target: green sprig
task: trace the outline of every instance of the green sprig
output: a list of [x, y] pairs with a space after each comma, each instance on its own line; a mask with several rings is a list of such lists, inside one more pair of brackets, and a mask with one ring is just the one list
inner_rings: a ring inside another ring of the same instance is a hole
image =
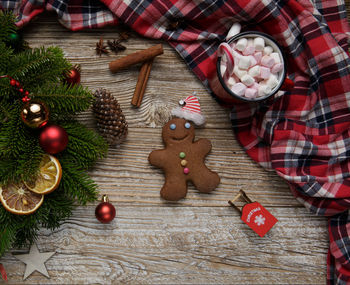
[[[73, 86], [62, 83], [64, 76], [73, 66], [64, 58], [63, 51], [57, 47], [26, 49], [19, 49], [15, 51], [5, 43], [11, 33], [16, 33], [15, 18], [12, 14], [0, 12], [0, 75], [7, 75], [19, 81], [24, 88], [30, 92], [30, 98], [40, 100], [48, 105], [50, 112], [50, 123], [57, 124], [63, 127], [68, 132], [69, 142], [67, 148], [56, 156], [60, 161], [62, 168], [62, 177], [59, 187], [53, 192], [44, 197], [44, 202], [37, 211], [30, 215], [21, 216], [10, 213], [0, 203], [0, 256], [8, 249], [13, 246], [19, 247], [28, 245], [34, 241], [41, 226], [42, 227], [52, 230], [60, 226], [63, 221], [70, 217], [75, 206], [82, 205], [93, 201], [97, 198], [98, 188], [96, 184], [89, 176], [86, 171], [93, 166], [97, 159], [101, 158], [106, 154], [107, 146], [103, 138], [94, 131], [85, 127], [75, 119], [76, 114], [88, 110], [93, 100], [93, 95], [88, 89], [81, 86]], [[9, 78], [0, 78], [0, 187], [5, 187], [9, 183], [16, 183], [33, 179], [38, 174], [40, 161], [45, 153], [39, 145], [40, 129], [31, 129], [23, 123], [20, 114], [24, 104], [20, 99], [18, 90], [9, 84]]]

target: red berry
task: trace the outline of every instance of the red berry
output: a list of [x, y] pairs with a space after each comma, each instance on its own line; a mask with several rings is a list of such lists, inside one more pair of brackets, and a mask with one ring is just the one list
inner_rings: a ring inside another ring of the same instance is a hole
[[29, 94], [28, 90], [27, 92], [26, 90], [24, 94], [26, 95], [24, 96], [26, 96], [30, 95]]
[[16, 84], [16, 80], [12, 79], [10, 81], [10, 85], [13, 86], [17, 85]]
[[18, 88], [20, 85], [20, 84], [17, 80], [16, 83], [15, 83]]
[[78, 66], [74, 66], [65, 76], [65, 82], [71, 85], [79, 84], [80, 82], [81, 77], [80, 72], [80, 67]]
[[26, 96], [25, 95], [22, 99], [23, 102], [27, 102], [30, 101], [30, 98]]
[[21, 93], [23, 93], [24, 92], [23, 88], [20, 88], [19, 91]]

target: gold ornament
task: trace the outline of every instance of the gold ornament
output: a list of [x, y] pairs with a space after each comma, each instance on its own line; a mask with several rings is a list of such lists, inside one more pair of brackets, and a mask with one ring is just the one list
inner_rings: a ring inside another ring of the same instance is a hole
[[25, 104], [22, 109], [21, 113], [21, 117], [24, 123], [31, 128], [36, 128], [44, 126], [47, 122], [49, 118], [49, 111], [47, 106], [43, 102], [36, 100], [31, 100]]

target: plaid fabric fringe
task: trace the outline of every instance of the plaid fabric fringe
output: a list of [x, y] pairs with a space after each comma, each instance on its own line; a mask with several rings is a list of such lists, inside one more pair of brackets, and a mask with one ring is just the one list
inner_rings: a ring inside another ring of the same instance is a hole
[[[13, 1], [0, 1], [0, 8], [14, 10], [19, 16], [19, 25], [23, 25], [45, 9], [56, 11], [60, 22], [66, 27], [72, 30], [100, 27], [109, 24], [125, 23], [139, 33], [147, 37], [163, 39], [176, 49], [190, 68], [210, 91], [207, 76], [215, 70], [216, 49], [233, 23], [238, 21], [242, 24], [243, 30], [257, 30], [273, 35], [288, 56], [288, 77], [295, 82], [295, 88], [276, 98], [272, 103], [258, 106], [246, 104], [233, 106], [231, 117], [232, 124], [237, 138], [249, 155], [265, 168], [272, 169], [287, 181], [294, 196], [309, 209], [318, 215], [329, 216], [329, 228], [330, 244], [327, 275], [329, 284], [349, 284], [350, 272], [350, 241], [349, 237], [350, 181], [350, 63], [348, 45], [350, 30], [346, 17], [345, 3], [341, 0], [294, 0], [284, 1], [258, 0], [214, 1], [210, 0], [196, 1], [101, 0], [83, 0]], [[169, 24], [172, 20], [180, 23], [176, 29], [169, 29]]]

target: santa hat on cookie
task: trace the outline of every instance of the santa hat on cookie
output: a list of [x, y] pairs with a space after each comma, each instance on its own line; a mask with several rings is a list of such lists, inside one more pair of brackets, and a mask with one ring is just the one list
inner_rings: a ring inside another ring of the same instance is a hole
[[193, 95], [189, 96], [185, 99], [184, 100], [180, 100], [179, 103], [180, 107], [177, 107], [172, 110], [172, 115], [178, 117], [186, 119], [191, 121], [195, 124], [199, 126], [204, 124], [205, 122], [205, 118], [201, 113], [200, 109], [200, 105], [198, 99], [195, 95], [196, 94], [194, 91]]

